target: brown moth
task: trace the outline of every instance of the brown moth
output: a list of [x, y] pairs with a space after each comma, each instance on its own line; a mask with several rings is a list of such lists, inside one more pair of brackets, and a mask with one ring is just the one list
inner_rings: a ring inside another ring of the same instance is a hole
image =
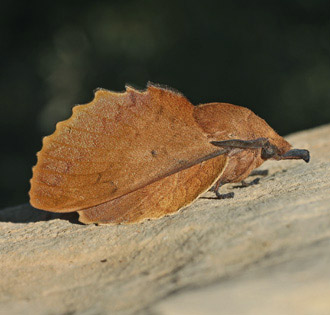
[[72, 116], [68, 120], [58, 123], [53, 134], [44, 138], [42, 150], [37, 154], [38, 162], [34, 167], [31, 181], [30, 202], [35, 208], [55, 212], [69, 212], [78, 211], [80, 221], [84, 223], [135, 223], [148, 219], [156, 219], [175, 212], [191, 203], [214, 185], [214, 191], [219, 199], [232, 196], [218, 194], [218, 188], [225, 183], [242, 181], [257, 167], [267, 160], [302, 159], [309, 162], [309, 154], [307, 150], [291, 149], [291, 145], [274, 131], [265, 121], [246, 108], [225, 103], [211, 103], [194, 106], [180, 93], [168, 88], [148, 83], [147, 90], [139, 91], [127, 86], [125, 92], [119, 93], [98, 89], [92, 102], [74, 107]]

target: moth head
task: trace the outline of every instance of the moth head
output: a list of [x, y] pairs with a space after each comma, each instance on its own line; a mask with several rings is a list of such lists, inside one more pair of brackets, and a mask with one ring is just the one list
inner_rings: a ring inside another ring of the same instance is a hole
[[277, 146], [272, 144], [268, 142], [262, 149], [261, 147], [261, 155], [262, 159], [266, 160], [274, 158], [276, 159], [276, 157], [280, 156], [280, 151]]
[[297, 159], [302, 159], [307, 163], [308, 163], [310, 159], [310, 155], [308, 150], [302, 149], [291, 149], [291, 145], [282, 138], [288, 145], [287, 145], [280, 147], [276, 146], [276, 145], [269, 142], [261, 149], [261, 158], [265, 160], [270, 159], [280, 160]]

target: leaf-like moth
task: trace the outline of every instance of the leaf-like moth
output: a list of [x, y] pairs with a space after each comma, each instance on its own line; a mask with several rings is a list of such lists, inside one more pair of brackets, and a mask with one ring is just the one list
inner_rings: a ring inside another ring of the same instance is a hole
[[68, 120], [58, 123], [53, 134], [44, 138], [42, 150], [37, 154], [38, 162], [34, 167], [31, 181], [30, 202], [35, 208], [55, 212], [69, 212], [78, 211], [80, 221], [84, 223], [134, 223], [149, 219], [159, 218], [175, 212], [191, 203], [214, 185], [217, 196], [222, 198], [218, 191], [220, 186], [226, 183], [243, 181], [256, 168], [266, 160], [301, 159], [309, 162], [309, 154], [307, 150], [291, 149], [291, 145], [274, 131], [265, 121], [246, 108], [225, 103], [211, 103], [194, 106], [180, 93], [168, 88], [148, 83], [147, 90], [139, 91], [127, 86], [125, 92], [118, 93], [98, 88], [91, 103], [74, 107], [72, 116]]

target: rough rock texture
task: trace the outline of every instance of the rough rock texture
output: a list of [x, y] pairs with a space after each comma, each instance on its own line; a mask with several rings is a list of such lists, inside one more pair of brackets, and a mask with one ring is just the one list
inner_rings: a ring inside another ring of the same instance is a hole
[[86, 226], [77, 224], [75, 215], [55, 215], [33, 209], [26, 205], [0, 210], [0, 314], [9, 314], [219, 314], [330, 314], [330, 125], [288, 136], [289, 141], [296, 147], [310, 149], [312, 159], [309, 165], [299, 161], [267, 162], [262, 168], [270, 170], [270, 175], [262, 178], [259, 185], [238, 189], [231, 185], [224, 187], [223, 192], [235, 191], [235, 198], [231, 200], [205, 199], [213, 195], [208, 193], [192, 205], [175, 215], [158, 220], [125, 226]]

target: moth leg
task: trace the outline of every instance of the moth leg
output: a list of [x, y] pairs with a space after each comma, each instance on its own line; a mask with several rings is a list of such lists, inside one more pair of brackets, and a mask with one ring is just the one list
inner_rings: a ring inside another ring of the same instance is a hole
[[232, 188], [243, 188], [248, 187], [250, 186], [259, 184], [260, 180], [260, 178], [257, 178], [251, 181], [252, 182], [247, 182], [244, 180], [241, 181], [241, 185], [239, 186], [235, 186]]
[[223, 185], [220, 180], [218, 181], [217, 181], [213, 188], [212, 189], [212, 190], [215, 194], [218, 200], [219, 199], [229, 199], [234, 197], [234, 193], [232, 192], [224, 194], [221, 194], [220, 195], [219, 190]]
[[267, 176], [269, 173], [269, 171], [267, 170], [253, 170], [250, 174], [249, 176]]
[[[247, 182], [244, 180], [241, 181], [241, 185], [239, 186], [234, 186], [234, 188], [241, 188], [248, 187], [254, 185], [259, 184], [260, 180], [260, 178], [256, 178], [250, 182]], [[269, 171], [267, 170], [254, 170], [248, 175], [251, 176], [267, 176], [269, 173]]]
[[215, 192], [217, 199], [229, 199], [234, 198], [234, 192], [227, 193], [225, 194], [221, 194], [217, 191]]
[[257, 178], [251, 181], [252, 182], [247, 182], [243, 180], [242, 183], [241, 181], [242, 186], [246, 187], [259, 184], [260, 180], [260, 178]]

